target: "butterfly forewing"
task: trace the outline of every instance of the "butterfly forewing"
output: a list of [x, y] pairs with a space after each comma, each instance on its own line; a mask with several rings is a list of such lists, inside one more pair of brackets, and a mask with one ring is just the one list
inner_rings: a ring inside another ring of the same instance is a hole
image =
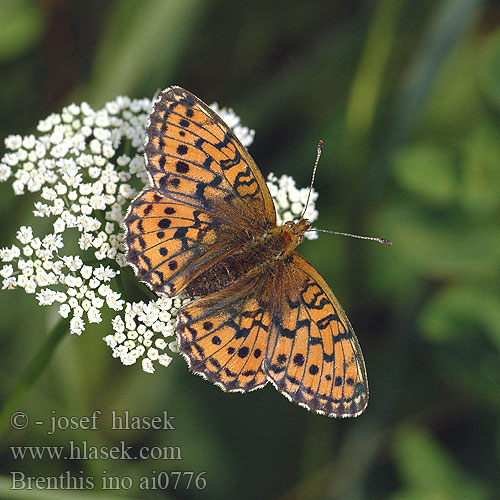
[[184, 288], [195, 277], [235, 246], [238, 234], [234, 227], [223, 224], [208, 212], [162, 196], [152, 189], [148, 189], [135, 199], [132, 204], [126, 219], [128, 256], [129, 261], [134, 264], [139, 278], [152, 286], [156, 290], [170, 294], [176, 293]]
[[263, 177], [250, 156], [229, 127], [205, 104], [190, 93], [177, 87], [172, 87], [162, 93], [156, 102], [147, 129], [147, 142], [145, 148], [149, 171], [154, 184], [161, 193], [189, 204], [216, 212], [221, 217], [258, 230], [274, 224], [276, 219], [274, 206]]
[[145, 154], [153, 187], [143, 192], [132, 203], [126, 219], [128, 259], [135, 268], [139, 278], [156, 290], [172, 295], [178, 294], [193, 280], [225, 256], [238, 249], [249, 237], [275, 225], [276, 212], [264, 179], [245, 149], [228, 126], [205, 104], [188, 92], [178, 87], [171, 87], [162, 92], [155, 103], [148, 127]]

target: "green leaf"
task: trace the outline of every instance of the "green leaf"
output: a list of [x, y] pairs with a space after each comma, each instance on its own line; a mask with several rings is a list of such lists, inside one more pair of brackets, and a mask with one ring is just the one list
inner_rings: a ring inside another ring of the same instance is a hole
[[0, 61], [5, 62], [12, 60], [30, 50], [38, 41], [41, 37], [43, 31], [44, 19], [40, 2], [25, 0], [12, 0], [8, 2], [0, 2]]
[[430, 340], [439, 342], [456, 341], [461, 338], [470, 337], [471, 329], [477, 330], [481, 329], [488, 334], [500, 353], [500, 295], [498, 290], [476, 286], [466, 285], [447, 288], [434, 296], [427, 304], [420, 317], [420, 327], [425, 337]]
[[460, 499], [475, 500], [482, 500], [490, 497], [486, 487], [461, 469], [447, 450], [423, 428], [412, 426], [403, 428], [396, 434], [394, 442], [395, 462], [404, 485], [401, 491], [390, 497], [391, 500], [402, 499], [423, 499], [456, 500]]
[[29, 391], [45, 369], [50, 361], [58, 345], [68, 330], [67, 322], [60, 318], [57, 324], [56, 324], [46, 338], [44, 343], [34, 357], [27, 366], [23, 374], [20, 378], [3, 403], [0, 413], [0, 437], [4, 432], [9, 427], [11, 413], [13, 413], [24, 400]]
[[[383, 218], [384, 235], [388, 235], [394, 244], [391, 250], [395, 267], [403, 263], [405, 268], [428, 279], [439, 280], [491, 280], [498, 276], [498, 263], [500, 259], [500, 240], [498, 226], [493, 220], [471, 220], [458, 217], [456, 211], [450, 210], [443, 214], [425, 207], [410, 200], [404, 200], [386, 208]], [[397, 279], [398, 275], [391, 279]]]
[[500, 403], [500, 388], [497, 382], [500, 378], [500, 296], [497, 284], [484, 285], [468, 285], [449, 287], [438, 293], [428, 301], [417, 320], [419, 329], [427, 340], [433, 344], [430, 358], [435, 366], [440, 378], [460, 393], [461, 397], [469, 401], [485, 401], [497, 408]]
[[499, 140], [500, 130], [496, 124], [490, 121], [484, 121], [473, 128], [463, 144], [464, 153], [459, 198], [462, 206], [474, 215], [494, 215], [500, 204], [500, 144]]
[[207, 4], [198, 0], [147, 0], [135, 0], [126, 2], [116, 2], [114, 10], [96, 57], [93, 74], [84, 96], [90, 98], [93, 103], [101, 103], [117, 94], [124, 93], [130, 96], [141, 82], [149, 82], [149, 91], [152, 96], [158, 85], [163, 88], [169, 84], [181, 83], [169, 80], [175, 66], [181, 59], [184, 46], [197, 25], [197, 20], [204, 14]]
[[485, 94], [494, 105], [500, 107], [500, 31], [496, 30], [490, 38], [489, 43], [485, 43], [482, 56], [482, 62], [479, 68], [479, 80], [481, 87]]
[[410, 146], [402, 150], [394, 157], [394, 172], [399, 183], [408, 191], [436, 205], [445, 205], [450, 203], [454, 200], [457, 193], [458, 181], [454, 155], [450, 152], [430, 144], [423, 144]]

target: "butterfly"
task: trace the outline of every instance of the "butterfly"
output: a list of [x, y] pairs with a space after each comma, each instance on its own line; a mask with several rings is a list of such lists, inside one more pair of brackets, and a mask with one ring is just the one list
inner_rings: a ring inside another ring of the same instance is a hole
[[227, 391], [248, 392], [270, 383], [289, 400], [317, 413], [335, 417], [357, 416], [364, 411], [368, 400], [368, 387], [365, 366], [360, 346], [348, 318], [327, 284], [314, 267], [295, 251], [311, 224], [304, 218], [277, 226], [274, 204], [264, 178], [252, 158], [233, 132], [213, 110], [190, 92], [174, 85], [159, 93], [147, 125], [145, 157], [151, 184], [131, 204], [126, 219], [127, 258], [134, 268], [138, 278], [158, 293], [173, 296], [182, 292], [195, 299], [179, 309], [177, 329], [178, 345], [191, 370]]

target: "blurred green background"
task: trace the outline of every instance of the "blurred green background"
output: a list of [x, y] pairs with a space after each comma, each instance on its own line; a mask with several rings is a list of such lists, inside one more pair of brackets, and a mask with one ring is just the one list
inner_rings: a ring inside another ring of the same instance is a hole
[[[49, 1], [12, 0], [0, 2], [0, 136], [32, 133], [40, 119], [72, 102], [88, 101], [95, 108], [119, 94], [143, 98], [171, 84], [181, 85], [205, 101], [233, 107], [245, 124], [257, 131], [250, 151], [263, 173], [291, 174], [301, 187], [309, 184], [318, 139], [326, 143], [317, 176], [319, 227], [391, 238], [393, 247], [324, 235], [299, 249], [323, 275], [347, 311], [363, 349], [369, 377], [371, 396], [367, 411], [357, 419], [335, 420], [312, 414], [288, 402], [271, 387], [247, 394], [228, 394], [188, 372], [185, 361], [177, 356], [169, 368], [148, 376], [139, 366], [123, 367], [100, 338], [109, 333], [105, 323], [88, 329], [82, 337], [65, 336], [28, 393], [16, 406], [35, 420], [47, 420], [53, 415], [89, 415], [94, 411], [128, 410], [135, 415], [173, 414], [176, 431], [112, 431], [104, 424], [94, 431], [70, 430], [49, 436], [45, 427], [32, 425], [24, 431], [5, 430], [1, 450], [0, 498], [47, 499], [79, 498], [194, 499], [498, 499], [500, 490], [500, 3], [475, 0], [269, 1], [201, 0]], [[37, 306], [35, 299], [18, 290], [0, 293], [1, 326], [0, 389], [4, 402], [41, 346], [55, 320], [54, 312]], [[136, 478], [172, 471], [205, 471], [206, 487], [200, 490], [181, 479], [178, 489], [93, 491], [9, 491], [12, 470], [43, 477], [69, 472], [76, 477], [112, 475]], [[66, 445], [69, 440], [87, 440], [91, 445], [180, 446], [183, 461], [59, 460], [13, 460], [10, 445]], [[33, 197], [14, 197], [9, 183], [0, 185], [1, 247], [13, 244], [16, 230], [30, 217]]]

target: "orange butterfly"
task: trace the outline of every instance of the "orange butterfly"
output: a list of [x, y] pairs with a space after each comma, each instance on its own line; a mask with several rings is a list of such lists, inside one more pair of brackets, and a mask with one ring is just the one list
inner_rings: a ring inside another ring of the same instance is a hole
[[368, 399], [368, 387], [363, 355], [349, 320], [327, 284], [315, 269], [294, 250], [310, 227], [306, 219], [277, 226], [274, 204], [262, 174], [247, 151], [224, 121], [204, 103], [192, 94], [178, 87], [169, 87], [159, 95], [148, 123], [145, 155], [152, 186], [144, 190], [132, 203], [126, 218], [128, 257], [138, 277], [156, 291], [170, 296], [185, 292], [196, 299], [180, 309], [177, 330], [179, 348], [194, 372], [213, 382], [224, 390], [246, 392], [263, 386], [269, 381], [290, 400], [314, 412], [336, 417], [358, 416], [365, 409]]

